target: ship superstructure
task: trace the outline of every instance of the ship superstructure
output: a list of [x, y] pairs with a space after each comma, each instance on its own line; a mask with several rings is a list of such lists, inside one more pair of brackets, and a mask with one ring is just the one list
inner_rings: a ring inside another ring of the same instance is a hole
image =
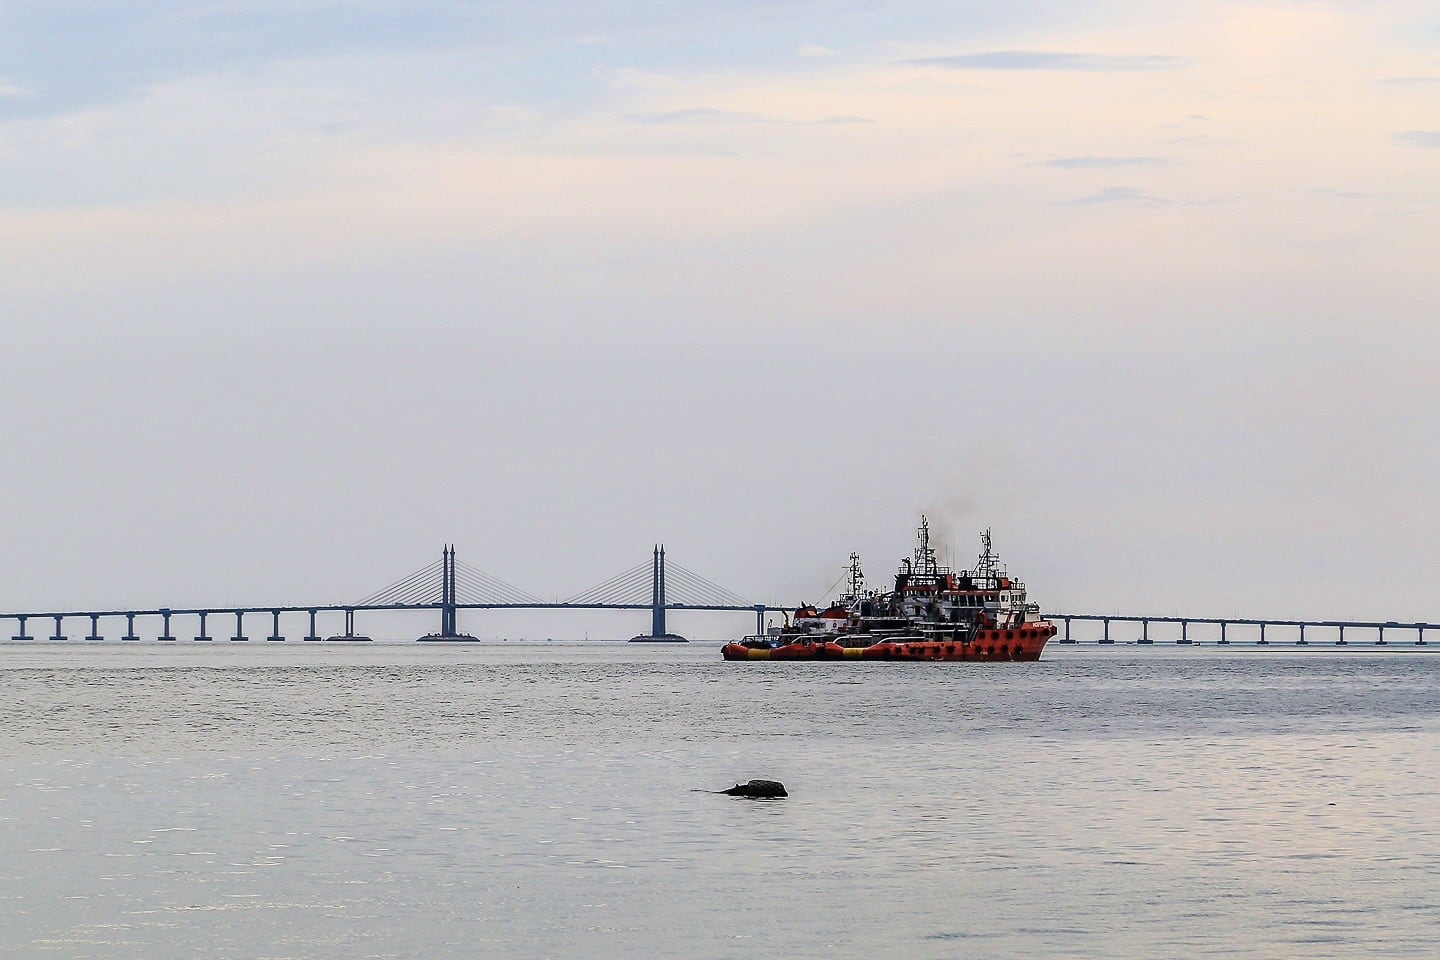
[[1038, 605], [1029, 602], [1024, 583], [1009, 574], [994, 551], [989, 529], [981, 534], [981, 550], [974, 567], [957, 571], [939, 563], [931, 544], [928, 520], [922, 516], [913, 555], [901, 560], [892, 591], [868, 591], [857, 554], [851, 554], [846, 591], [824, 609], [802, 604], [783, 627], [772, 627], [765, 636], [753, 636], [724, 646], [725, 659], [824, 659], [845, 658], [947, 660], [1036, 660], [1057, 628], [1041, 618]]

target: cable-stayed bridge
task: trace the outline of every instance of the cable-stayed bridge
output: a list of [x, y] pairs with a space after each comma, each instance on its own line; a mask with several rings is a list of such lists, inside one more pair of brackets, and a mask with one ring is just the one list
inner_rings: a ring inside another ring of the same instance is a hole
[[[460, 629], [459, 616], [462, 611], [507, 610], [605, 610], [650, 612], [650, 631], [635, 640], [681, 640], [667, 631], [667, 613], [678, 611], [754, 612], [757, 633], [763, 632], [765, 614], [790, 609], [751, 601], [666, 558], [664, 547], [656, 545], [650, 558], [563, 600], [549, 601], [458, 560], [454, 547], [446, 545], [439, 559], [354, 602], [306, 605], [205, 606], [0, 613], [0, 621], [13, 621], [19, 626], [12, 641], [68, 641], [67, 625], [89, 624], [83, 641], [105, 641], [104, 629], [124, 624], [123, 641], [138, 641], [137, 620], [154, 626], [153, 639], [175, 642], [177, 625], [195, 627], [195, 641], [247, 641], [246, 624], [269, 621], [268, 641], [285, 641], [281, 618], [307, 617], [304, 641], [370, 639], [356, 630], [357, 614], [377, 623], [385, 613], [431, 611], [439, 614], [439, 629], [418, 639], [428, 641], [464, 641], [476, 638]], [[1259, 646], [1322, 643], [1343, 647], [1354, 641], [1388, 646], [1387, 634], [1426, 647], [1426, 633], [1440, 630], [1440, 624], [1421, 622], [1050, 613], [1048, 619], [1064, 626], [1058, 644], [1078, 643], [1071, 624], [1099, 626], [1101, 635], [1088, 641], [1104, 645], [1116, 643], [1110, 628], [1139, 629], [1138, 645], [1152, 645], [1151, 625], [1178, 626], [1177, 645], [1251, 643]], [[54, 633], [35, 631], [34, 624], [52, 624]], [[1211, 636], [1197, 636], [1191, 628], [1210, 629]], [[330, 629], [319, 631], [322, 617]]]
[[[666, 558], [664, 547], [656, 544], [651, 558], [564, 600], [548, 601], [458, 560], [454, 546], [445, 545], [441, 558], [355, 602], [307, 605], [209, 606], [0, 613], [0, 619], [18, 623], [14, 641], [67, 641], [66, 623], [88, 623], [87, 641], [105, 641], [102, 625], [126, 624], [121, 641], [139, 641], [136, 619], [155, 621], [157, 641], [176, 641], [175, 620], [196, 625], [195, 641], [249, 641], [245, 625], [270, 618], [268, 641], [285, 641], [281, 616], [308, 616], [307, 641], [370, 639], [356, 630], [356, 614], [374, 615], [380, 613], [435, 611], [440, 615], [439, 630], [419, 638], [423, 641], [463, 641], [477, 639], [459, 629], [459, 612], [466, 610], [649, 610], [652, 629], [634, 640], [683, 640], [667, 631], [668, 611], [754, 612], [758, 633], [763, 630], [765, 613], [782, 608], [751, 601]], [[321, 616], [333, 624], [338, 615], [343, 618], [343, 630], [323, 637], [319, 627]], [[31, 634], [31, 623], [53, 623], [54, 631], [50, 636]], [[223, 636], [233, 620], [233, 635]], [[216, 627], [216, 617], [226, 626]]]

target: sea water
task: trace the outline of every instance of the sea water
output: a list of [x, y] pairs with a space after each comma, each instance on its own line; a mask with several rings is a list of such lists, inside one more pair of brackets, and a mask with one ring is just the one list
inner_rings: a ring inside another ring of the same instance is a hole
[[[1440, 953], [1440, 657], [1425, 648], [1359, 650], [1050, 646], [1038, 664], [721, 662], [716, 644], [288, 644], [0, 645], [0, 956], [86, 958], [257, 958], [1006, 957], [1433, 957]], [[789, 799], [757, 802], [709, 792], [756, 776], [784, 781]]]

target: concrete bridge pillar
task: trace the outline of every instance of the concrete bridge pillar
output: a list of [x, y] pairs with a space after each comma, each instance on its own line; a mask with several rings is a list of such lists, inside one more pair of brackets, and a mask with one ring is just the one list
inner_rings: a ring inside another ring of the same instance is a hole
[[138, 641], [139, 637], [135, 634], [134, 623], [136, 614], [132, 612], [126, 614], [127, 622], [127, 628], [126, 633], [121, 639], [124, 641]]
[[208, 612], [199, 612], [200, 634], [193, 639], [199, 642], [208, 642], [212, 640], [207, 631], [207, 620]]
[[1228, 623], [1222, 621], [1220, 625], [1221, 629], [1221, 635], [1218, 643], [1222, 645], [1228, 645], [1229, 643], [1227, 636]]
[[162, 629], [162, 635], [157, 638], [160, 641], [175, 641], [176, 639], [171, 632], [171, 610], [160, 610], [163, 622]]
[[665, 552], [663, 546], [657, 545], [654, 550], [652, 576], [652, 626], [651, 637], [662, 637], [666, 635], [666, 609]]
[[243, 619], [244, 611], [236, 610], [236, 620], [235, 635], [231, 637], [232, 642], [248, 642], [248, 637], [244, 635], [243, 624]]
[[63, 633], [62, 625], [63, 615], [55, 615], [55, 635], [50, 639], [55, 642], [62, 642], [68, 639]]
[[12, 637], [12, 640], [18, 642], [28, 642], [34, 639], [26, 633], [26, 624], [29, 617], [23, 615], [18, 617], [19, 629], [18, 634]]
[[1258, 641], [1258, 645], [1268, 645], [1268, 642], [1266, 638], [1266, 624], [1262, 622], [1259, 626], [1260, 632], [1260, 637]]
[[1112, 644], [1113, 642], [1110, 636], [1110, 618], [1103, 618], [1103, 631], [1102, 638], [1100, 641], [1101, 644]]
[[304, 637], [304, 641], [319, 641], [322, 639], [317, 635], [316, 622], [317, 611], [313, 609], [308, 610], [309, 618], [309, 628], [308, 635]]
[[1335, 645], [1347, 645], [1347, 641], [1345, 639], [1345, 624], [1339, 624], [1339, 634]]
[[1148, 627], [1149, 629], [1149, 619], [1142, 619], [1142, 636], [1139, 642], [1142, 644], [1151, 644], [1152, 642], [1149, 636]]
[[98, 642], [104, 639], [99, 633], [98, 626], [99, 614], [90, 614], [91, 624], [90, 632], [86, 639], [87, 641]]
[[1306, 624], [1302, 623], [1299, 626], [1299, 637], [1297, 641], [1297, 645], [1304, 646], [1308, 645], [1308, 641], [1305, 638]]
[[286, 638], [280, 632], [279, 626], [280, 610], [272, 610], [273, 622], [272, 631], [272, 635], [267, 638], [268, 641], [277, 642], [283, 642]]

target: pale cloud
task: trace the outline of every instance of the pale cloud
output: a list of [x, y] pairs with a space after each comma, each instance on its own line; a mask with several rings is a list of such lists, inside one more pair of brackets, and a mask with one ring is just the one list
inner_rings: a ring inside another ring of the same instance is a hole
[[804, 43], [796, 52], [796, 57], [811, 58], [830, 57], [835, 55], [835, 51], [826, 47], [812, 43]]
[[1186, 62], [1182, 57], [1159, 55], [1117, 55], [1048, 51], [1004, 50], [911, 59], [903, 62], [916, 66], [938, 67], [958, 70], [1031, 71], [1094, 72], [1117, 72], [1171, 70], [1184, 66]]
[[593, 75], [616, 89], [659, 90], [674, 88], [681, 85], [680, 79], [673, 74], [656, 71], [642, 70], [636, 68], [599, 66], [592, 70]]
[[1166, 199], [1150, 195], [1136, 187], [1113, 186], [1103, 188], [1091, 194], [1077, 198], [1060, 202], [1060, 205], [1071, 206], [1087, 206], [1113, 204], [1163, 205], [1172, 202]]
[[1440, 147], [1440, 130], [1412, 130], [1394, 133], [1391, 138], [1394, 142], [1402, 145], [1420, 147]]
[[871, 124], [876, 121], [862, 116], [852, 115], [837, 115], [815, 120], [782, 119], [751, 113], [714, 108], [692, 107], [653, 113], [629, 114], [626, 119], [638, 123], [656, 125], [720, 125], [753, 124], [802, 125], [840, 125]]
[[1049, 168], [1078, 170], [1089, 169], [1108, 169], [1124, 167], [1158, 167], [1165, 166], [1172, 162], [1167, 158], [1155, 156], [1076, 156], [1058, 158], [1046, 161], [1042, 165]]
[[766, 118], [753, 114], [715, 108], [691, 107], [654, 113], [630, 114], [627, 119], [637, 123], [661, 125], [678, 124], [751, 124], [768, 122]]

